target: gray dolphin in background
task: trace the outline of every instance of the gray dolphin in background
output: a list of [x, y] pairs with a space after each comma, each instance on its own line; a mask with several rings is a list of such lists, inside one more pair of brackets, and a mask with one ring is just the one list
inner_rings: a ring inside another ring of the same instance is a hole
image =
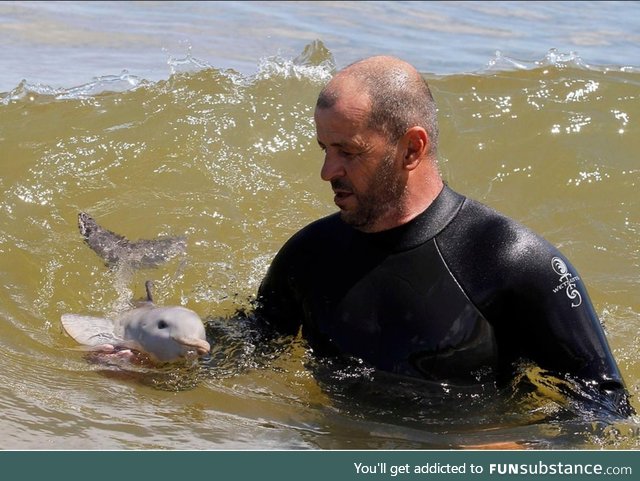
[[66, 332], [79, 343], [89, 347], [93, 350], [109, 354], [126, 352], [134, 357], [133, 351], [147, 355], [153, 362], [170, 362], [203, 356], [209, 353], [211, 345], [207, 342], [203, 321], [194, 311], [178, 306], [158, 306], [153, 303], [151, 292], [151, 282], [146, 281], [147, 299], [141, 306], [128, 311], [112, 319], [72, 314], [62, 314], [61, 321]]
[[120, 235], [99, 226], [93, 218], [86, 213], [80, 212], [78, 216], [78, 227], [87, 244], [110, 266], [126, 265], [136, 268], [143, 268], [156, 267], [173, 258], [186, 252], [186, 240], [182, 237], [168, 237], [145, 240], [131, 241]]

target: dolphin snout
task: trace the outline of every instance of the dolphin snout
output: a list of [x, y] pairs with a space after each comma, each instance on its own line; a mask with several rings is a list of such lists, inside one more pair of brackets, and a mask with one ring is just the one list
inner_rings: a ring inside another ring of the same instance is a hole
[[199, 356], [203, 356], [209, 353], [211, 348], [209, 343], [205, 340], [196, 338], [188, 338], [178, 337], [174, 339], [180, 344], [190, 348], [194, 348]]

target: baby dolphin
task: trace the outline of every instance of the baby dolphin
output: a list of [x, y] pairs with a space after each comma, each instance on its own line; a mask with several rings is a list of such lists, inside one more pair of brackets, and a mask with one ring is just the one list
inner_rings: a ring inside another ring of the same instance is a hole
[[101, 353], [135, 357], [135, 353], [145, 354], [154, 362], [173, 362], [184, 358], [204, 356], [210, 352], [210, 344], [207, 342], [204, 325], [201, 319], [194, 311], [178, 306], [158, 306], [153, 303], [150, 280], [146, 282], [147, 300], [141, 306], [128, 311], [113, 319], [71, 314], [62, 315], [61, 320], [65, 331], [77, 342]]
[[111, 267], [124, 264], [134, 268], [145, 268], [156, 267], [170, 259], [186, 252], [186, 240], [182, 237], [167, 237], [148, 240], [140, 240], [133, 242], [120, 235], [110, 231], [98, 225], [94, 219], [86, 213], [80, 212], [78, 216], [78, 227], [87, 244]]

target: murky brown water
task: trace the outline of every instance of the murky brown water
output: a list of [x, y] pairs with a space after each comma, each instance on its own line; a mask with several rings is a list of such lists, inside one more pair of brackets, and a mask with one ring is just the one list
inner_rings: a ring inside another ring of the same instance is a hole
[[[106, 77], [79, 88], [56, 89], [24, 83], [0, 98], [0, 266], [4, 287], [0, 292], [0, 427], [1, 449], [276, 449], [427, 448], [515, 439], [553, 448], [638, 448], [635, 419], [608, 426], [576, 418], [565, 422], [554, 414], [563, 410], [549, 397], [514, 406], [504, 399], [464, 398], [447, 406], [414, 401], [422, 396], [415, 386], [404, 387], [389, 381], [368, 385], [366, 373], [339, 371], [329, 381], [318, 382], [308, 367], [310, 355], [299, 343], [272, 360], [257, 356], [239, 309], [247, 310], [273, 255], [290, 235], [305, 224], [334, 210], [330, 189], [319, 180], [320, 158], [311, 114], [317, 92], [332, 73], [332, 54], [317, 44], [295, 62], [284, 56], [263, 61], [254, 76], [205, 67], [187, 60], [168, 79], [148, 82], [129, 75]], [[548, 57], [545, 61], [517, 66], [509, 58], [496, 57], [494, 69], [475, 74], [439, 75], [427, 73], [441, 112], [441, 169], [452, 188], [484, 202], [526, 224], [560, 247], [574, 263], [588, 287], [637, 408], [640, 385], [640, 195], [640, 98], [640, 75], [635, 69], [587, 68], [574, 59]], [[143, 296], [145, 279], [154, 279], [159, 303], [186, 305], [206, 319], [214, 348], [211, 358], [192, 369], [178, 368], [128, 374], [87, 363], [60, 325], [61, 313], [110, 313]], [[188, 256], [154, 270], [127, 272], [109, 270], [82, 241], [75, 222], [78, 211], [88, 211], [106, 227], [132, 239], [181, 234], [188, 238]], [[382, 389], [392, 391], [407, 402], [374, 398]]]

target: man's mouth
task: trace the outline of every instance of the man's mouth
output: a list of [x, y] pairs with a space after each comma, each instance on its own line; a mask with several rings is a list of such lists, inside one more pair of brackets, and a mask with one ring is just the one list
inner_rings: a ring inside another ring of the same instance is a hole
[[345, 202], [354, 195], [351, 191], [341, 190], [334, 190], [334, 203], [343, 210], [345, 207]]
[[334, 191], [335, 197], [338, 198], [345, 198], [351, 195], [353, 195], [353, 193], [348, 191]]
[[331, 182], [331, 186], [334, 193], [334, 202], [339, 208], [343, 209], [346, 207], [345, 202], [350, 198], [354, 196], [352, 189], [341, 179], [336, 179]]

